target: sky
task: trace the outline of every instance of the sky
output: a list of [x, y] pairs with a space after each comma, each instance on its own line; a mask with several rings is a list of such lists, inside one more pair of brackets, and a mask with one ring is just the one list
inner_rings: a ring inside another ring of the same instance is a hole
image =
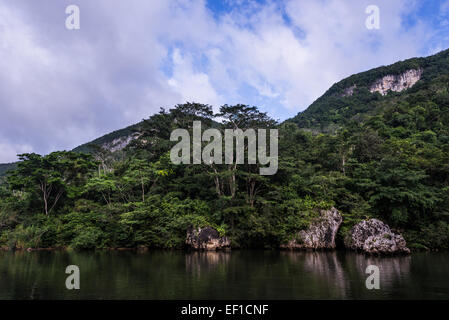
[[[32, 152], [46, 154], [58, 150], [68, 150], [110, 132], [138, 122], [159, 111], [188, 101], [209, 104], [217, 111], [221, 105], [241, 103], [258, 107], [277, 120], [285, 120], [304, 110], [333, 84], [352, 74], [413, 57], [430, 55], [449, 47], [449, 0], [289, 0], [283, 1], [199, 0], [0, 0], [0, 163], [17, 161], [17, 154]], [[66, 26], [66, 8], [75, 4], [80, 10], [80, 29], [69, 30]], [[365, 10], [370, 4], [379, 7], [379, 29], [367, 29], [365, 22], [369, 15]]]

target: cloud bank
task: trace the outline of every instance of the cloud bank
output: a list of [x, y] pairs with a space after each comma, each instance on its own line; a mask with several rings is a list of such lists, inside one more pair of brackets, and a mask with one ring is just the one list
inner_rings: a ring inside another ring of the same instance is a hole
[[[447, 41], [449, 1], [435, 1], [424, 11], [421, 2], [411, 0], [375, 1], [380, 9], [380, 30], [367, 30], [365, 8], [374, 1], [352, 0], [234, 1], [172, 0], [154, 1], [131, 0], [75, 0], [67, 1], [41, 0], [1, 1], [0, 7], [0, 163], [15, 161], [17, 153], [30, 152], [44, 153], [72, 148], [106, 133], [137, 122], [162, 108], [189, 101], [211, 104], [216, 108], [223, 104], [242, 103], [259, 106], [276, 119], [285, 119], [304, 109], [334, 83], [351, 74], [411, 57], [424, 55], [443, 49]], [[67, 30], [65, 26], [65, 8], [71, 4], [79, 5], [82, 24], [80, 30]]]

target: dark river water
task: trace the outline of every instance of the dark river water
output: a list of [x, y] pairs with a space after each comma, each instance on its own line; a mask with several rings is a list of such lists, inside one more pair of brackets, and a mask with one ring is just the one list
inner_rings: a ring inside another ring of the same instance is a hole
[[[227, 253], [211, 252], [155, 251], [142, 253], [134, 252], [0, 252], [0, 299], [449, 299], [449, 253], [417, 253], [410, 256], [381, 258], [346, 252], [297, 252], [275, 251], [234, 251]], [[65, 271], [68, 265], [78, 265], [80, 272], [80, 290], [68, 290], [65, 285], [67, 275]], [[367, 290], [365, 283], [368, 276], [365, 272], [368, 265], [378, 265], [380, 273], [380, 289]]]

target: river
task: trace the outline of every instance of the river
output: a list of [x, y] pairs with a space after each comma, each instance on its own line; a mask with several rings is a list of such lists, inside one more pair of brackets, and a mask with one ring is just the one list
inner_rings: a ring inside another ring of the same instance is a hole
[[[62, 251], [44, 252], [0, 252], [0, 299], [449, 299], [449, 253], [416, 253], [409, 256], [391, 257], [372, 257], [345, 251], [327, 252], [308, 252], [235, 250], [231, 252], [203, 252], [161, 251], [137, 252], [121, 251], [71, 252]], [[67, 265], [77, 265], [80, 271], [80, 290], [68, 290], [65, 285], [68, 276], [65, 272]], [[365, 283], [368, 276], [365, 272], [368, 265], [378, 265], [380, 273], [380, 289], [367, 290]]]

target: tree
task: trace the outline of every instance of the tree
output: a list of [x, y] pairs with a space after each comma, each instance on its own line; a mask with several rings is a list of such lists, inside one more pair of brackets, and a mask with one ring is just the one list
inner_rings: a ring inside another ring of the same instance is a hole
[[132, 192], [137, 186], [139, 186], [142, 202], [145, 202], [145, 194], [149, 191], [155, 186], [158, 181], [160, 177], [169, 176], [173, 171], [167, 163], [169, 155], [165, 154], [156, 162], [151, 163], [146, 160], [138, 159], [130, 159], [127, 165], [127, 170], [121, 178], [127, 189]]
[[49, 215], [63, 196], [74, 197], [81, 194], [84, 183], [88, 175], [96, 166], [90, 155], [63, 151], [52, 153], [46, 156], [42, 156], [34, 153], [19, 155], [20, 161], [17, 168], [8, 178], [8, 183], [13, 190], [21, 190], [35, 195], [43, 201], [45, 214]]
[[[220, 108], [220, 112], [216, 116], [223, 119], [222, 130], [222, 137], [226, 129], [240, 130], [268, 128], [273, 128], [278, 124], [275, 120], [271, 118], [265, 113], [260, 111], [255, 107], [250, 107], [246, 105], [239, 104], [232, 106], [225, 105]], [[238, 173], [236, 160], [233, 164], [223, 165], [227, 168], [226, 172], [219, 173], [219, 171], [215, 165], [210, 164], [214, 171], [214, 175], [217, 191], [219, 195], [223, 194], [223, 187], [225, 182], [220, 180], [226, 179], [231, 199], [236, 196], [237, 188], [237, 182], [236, 177]], [[255, 196], [259, 190], [256, 186], [259, 177], [253, 174], [257, 170], [259, 169], [259, 164], [251, 165], [246, 165], [246, 171], [244, 174], [247, 186], [247, 190], [248, 202], [254, 206]], [[248, 145], [245, 145], [245, 154], [248, 155]]]

